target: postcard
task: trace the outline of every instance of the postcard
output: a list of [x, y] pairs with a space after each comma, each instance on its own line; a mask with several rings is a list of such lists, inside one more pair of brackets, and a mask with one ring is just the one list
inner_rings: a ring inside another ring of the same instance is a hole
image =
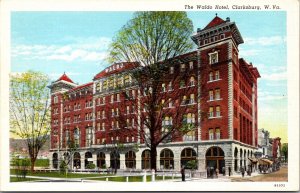
[[204, 1], [147, 1], [143, 0], [105, 1], [48, 1], [38, 2], [31, 0], [3, 0], [1, 4], [1, 91], [1, 131], [0, 186], [3, 191], [188, 191], [299, 191], [299, 90], [299, 2], [294, 0], [284, 1], [234, 1], [230, 2]]

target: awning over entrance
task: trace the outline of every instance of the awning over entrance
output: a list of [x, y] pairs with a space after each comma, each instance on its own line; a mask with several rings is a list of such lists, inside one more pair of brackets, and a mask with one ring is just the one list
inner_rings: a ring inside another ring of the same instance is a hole
[[273, 161], [271, 161], [267, 159], [259, 159], [258, 161], [260, 165], [269, 165], [273, 164]]
[[256, 164], [258, 161], [258, 159], [254, 158], [248, 158], [252, 163]]

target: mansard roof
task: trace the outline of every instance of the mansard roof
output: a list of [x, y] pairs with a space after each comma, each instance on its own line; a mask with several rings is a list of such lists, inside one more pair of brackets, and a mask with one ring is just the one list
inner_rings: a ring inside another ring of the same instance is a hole
[[133, 69], [139, 66], [140, 65], [136, 62], [122, 62], [120, 63], [116, 63], [108, 67], [99, 73], [95, 76], [94, 75], [94, 80], [110, 76], [110, 75], [118, 73], [132, 69]]
[[204, 29], [204, 30], [215, 26], [219, 25], [223, 23], [225, 23], [225, 21], [219, 17], [217, 15]]

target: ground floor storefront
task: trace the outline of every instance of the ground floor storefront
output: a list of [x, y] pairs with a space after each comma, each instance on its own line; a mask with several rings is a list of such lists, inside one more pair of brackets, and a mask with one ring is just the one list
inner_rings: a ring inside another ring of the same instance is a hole
[[[198, 171], [205, 171], [209, 168], [218, 169], [220, 173], [231, 171], [232, 172], [238, 172], [242, 166], [245, 168], [249, 166], [250, 162], [249, 160], [254, 157], [255, 148], [251, 146], [235, 141], [219, 141], [217, 142], [211, 141], [205, 142], [186, 142], [162, 144], [157, 149], [157, 170], [174, 170], [179, 171], [182, 166], [187, 167], [190, 162], [195, 162]], [[68, 160], [69, 168], [79, 170], [83, 170], [89, 168], [89, 164], [95, 164], [96, 169], [115, 168], [125, 170], [146, 170], [151, 168], [150, 159], [150, 150], [146, 147], [141, 147], [137, 148], [133, 145], [128, 145], [122, 148], [118, 148], [114, 146], [104, 145], [98, 145], [83, 149], [78, 149], [72, 152], [68, 152], [67, 150], [51, 150], [50, 157], [50, 164], [52, 169], [59, 169], [59, 166], [62, 160]]]

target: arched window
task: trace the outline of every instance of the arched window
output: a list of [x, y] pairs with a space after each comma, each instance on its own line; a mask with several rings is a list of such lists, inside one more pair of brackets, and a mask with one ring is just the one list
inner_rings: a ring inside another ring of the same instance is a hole
[[99, 152], [97, 155], [97, 167], [100, 168], [105, 168], [105, 164], [106, 166], [105, 161], [105, 154], [103, 152]]
[[126, 168], [136, 168], [136, 157], [135, 152], [131, 151], [128, 151], [125, 155], [125, 162]]
[[142, 153], [142, 169], [150, 169], [151, 167], [151, 161], [150, 150], [144, 150]]
[[223, 167], [225, 167], [224, 152], [220, 147], [212, 147], [208, 149], [206, 153], [206, 167], [213, 167], [215, 169], [219, 168], [218, 169], [220, 172], [221, 173]]
[[173, 169], [174, 167], [174, 156], [173, 152], [169, 149], [166, 149], [162, 150], [162, 151], [160, 155], [160, 165], [161, 169]]
[[75, 152], [73, 156], [73, 167], [77, 169], [80, 169], [81, 167], [81, 157], [79, 153], [77, 152]]
[[[196, 158], [197, 154], [196, 156], [196, 151], [191, 148], [186, 148], [182, 150], [181, 155], [181, 165], [185, 166], [185, 168], [190, 169], [194, 169], [190, 167], [193, 165], [192, 164], [192, 162], [196, 162]], [[196, 164], [198, 163], [194, 163]]]

